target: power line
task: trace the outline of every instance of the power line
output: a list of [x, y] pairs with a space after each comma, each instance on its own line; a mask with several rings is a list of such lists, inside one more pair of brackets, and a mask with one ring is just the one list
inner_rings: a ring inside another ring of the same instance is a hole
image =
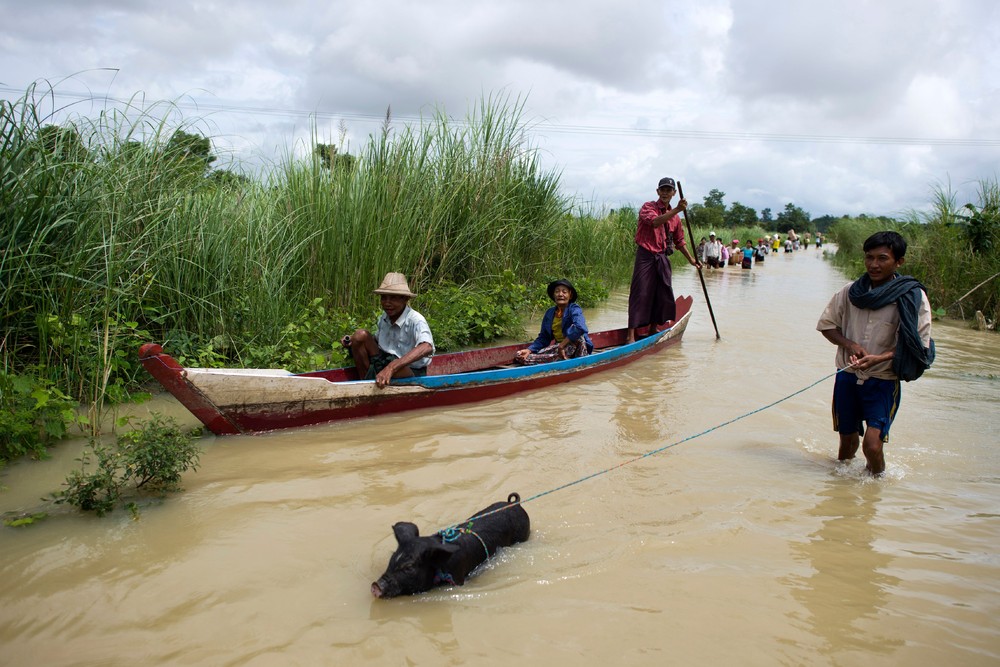
[[[982, 147], [1000, 147], [1000, 139], [974, 139], [832, 135], [741, 132], [691, 130], [674, 130], [588, 125], [559, 124], [546, 121], [538, 121], [529, 126], [535, 131], [588, 136], [607, 136], [686, 139], [717, 141], [745, 141], [797, 143], [927, 146]], [[311, 111], [278, 107], [263, 107], [200, 102], [192, 100], [170, 102], [176, 108], [204, 112], [212, 112], [295, 118], [311, 118], [335, 120], [353, 120], [361, 122], [385, 123], [386, 114], [368, 114], [353, 112], [331, 112], [315, 110]], [[60, 91], [50, 93], [54, 97], [66, 97], [83, 101], [111, 102], [122, 105], [133, 104], [130, 100], [80, 93]], [[392, 114], [389, 121], [421, 122], [422, 116]], [[0, 85], [0, 93], [23, 94], [20, 90]], [[451, 118], [452, 123], [467, 124], [466, 120]]]

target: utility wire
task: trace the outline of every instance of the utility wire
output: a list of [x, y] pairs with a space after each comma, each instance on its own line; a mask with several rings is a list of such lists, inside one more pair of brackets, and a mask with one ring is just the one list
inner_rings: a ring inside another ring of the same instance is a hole
[[[689, 139], [719, 141], [747, 141], [797, 143], [933, 146], [978, 147], [1000, 147], [1000, 139], [977, 138], [973, 139], [918, 137], [897, 137], [799, 134], [657, 129], [590, 125], [561, 124], [538, 120], [531, 128], [541, 132], [581, 135]], [[294, 118], [341, 119], [382, 124], [386, 119], [385, 114], [368, 114], [352, 112], [337, 112], [225, 104], [181, 100], [171, 103], [178, 108], [200, 111]], [[125, 105], [131, 101], [86, 93], [60, 91], [51, 93], [55, 97], [66, 97], [84, 101], [110, 102]], [[389, 119], [410, 122], [420, 122], [421, 116], [394, 114]], [[0, 93], [23, 94], [21, 90], [0, 85]], [[452, 122], [465, 125], [468, 121], [452, 118]]]

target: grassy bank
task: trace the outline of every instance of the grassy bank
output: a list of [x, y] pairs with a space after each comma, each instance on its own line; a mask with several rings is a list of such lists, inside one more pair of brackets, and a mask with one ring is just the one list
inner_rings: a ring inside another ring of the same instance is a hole
[[850, 275], [859, 275], [864, 272], [862, 247], [865, 239], [877, 230], [892, 229], [902, 234], [909, 244], [902, 272], [915, 277], [925, 285], [933, 308], [940, 314], [972, 321], [979, 310], [990, 323], [1000, 322], [1000, 185], [995, 179], [981, 181], [976, 202], [958, 206], [953, 194], [945, 190], [936, 191], [933, 209], [927, 213], [913, 212], [892, 224], [865, 218], [841, 218], [831, 227], [829, 237], [839, 245], [834, 261]]
[[540, 168], [535, 150], [526, 142], [521, 102], [504, 98], [485, 100], [460, 123], [439, 113], [416, 126], [394, 127], [390, 122], [350, 159], [288, 158], [256, 177], [213, 178], [206, 159], [177, 141], [190, 126], [176, 120], [170, 104], [108, 112], [55, 126], [48, 124], [47, 98], [34, 89], [0, 113], [0, 217], [0, 371], [8, 378], [25, 375], [39, 388], [91, 404], [94, 418], [106, 403], [122, 400], [146, 378], [135, 360], [138, 344], [160, 340], [185, 361], [200, 365], [284, 365], [297, 371], [342, 361], [337, 339], [356, 325], [373, 325], [377, 304], [370, 292], [388, 271], [404, 271], [420, 296], [415, 302], [441, 336], [442, 348], [477, 343], [514, 332], [522, 308], [535, 299], [545, 281], [561, 275], [588, 282], [596, 293], [628, 271], [630, 236], [622, 233], [623, 220], [575, 213], [558, 191], [558, 174]]

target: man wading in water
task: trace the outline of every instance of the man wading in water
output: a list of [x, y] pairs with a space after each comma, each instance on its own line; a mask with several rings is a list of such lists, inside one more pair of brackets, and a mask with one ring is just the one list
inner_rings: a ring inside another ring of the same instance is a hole
[[923, 286], [914, 277], [898, 275], [897, 270], [903, 265], [907, 244], [904, 238], [896, 232], [886, 231], [873, 234], [863, 244], [866, 273], [834, 295], [819, 320], [816, 328], [837, 347], [836, 364], [839, 369], [851, 368], [836, 374], [833, 401], [834, 429], [840, 433], [839, 461], [852, 460], [858, 450], [862, 421], [867, 422], [862, 445], [868, 469], [874, 477], [882, 475], [885, 469], [883, 445], [888, 440], [889, 430], [900, 404], [900, 380], [910, 381], [918, 378], [933, 361], [935, 354], [931, 331], [931, 309]]

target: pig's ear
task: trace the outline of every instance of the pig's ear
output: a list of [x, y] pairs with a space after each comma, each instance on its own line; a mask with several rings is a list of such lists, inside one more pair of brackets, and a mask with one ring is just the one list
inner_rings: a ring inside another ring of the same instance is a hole
[[408, 522], [400, 522], [395, 524], [392, 528], [398, 543], [401, 545], [418, 537], [419, 535], [418, 528], [415, 524]]

